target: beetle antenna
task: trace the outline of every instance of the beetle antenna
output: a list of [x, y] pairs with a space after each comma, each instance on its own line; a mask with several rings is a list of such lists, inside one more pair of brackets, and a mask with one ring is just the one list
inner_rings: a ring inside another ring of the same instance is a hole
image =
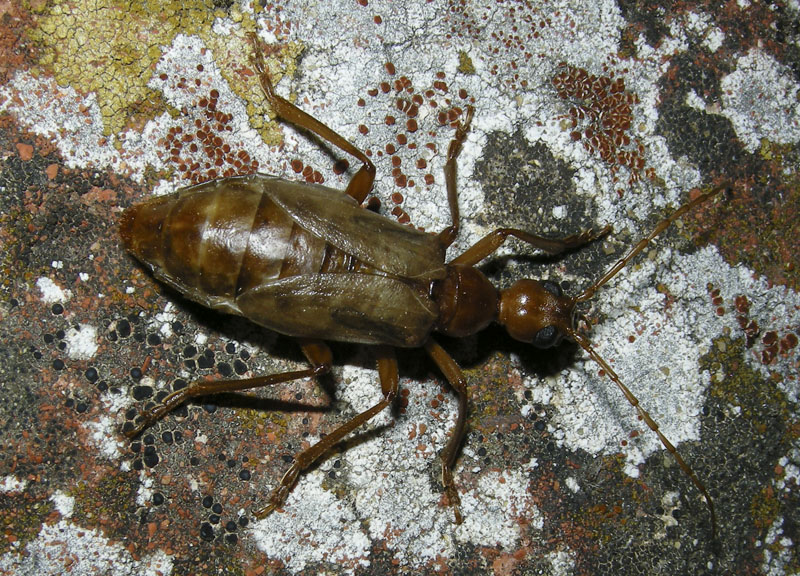
[[682, 206], [669, 216], [663, 220], [644, 238], [635, 245], [613, 266], [598, 280], [574, 299], [576, 303], [583, 302], [592, 298], [598, 289], [608, 282], [651, 242], [654, 238], [686, 213], [714, 196], [727, 189], [727, 183], [710, 191], [701, 194], [691, 201]]
[[676, 461], [682, 470], [690, 479], [703, 496], [705, 500], [711, 516], [712, 534], [712, 540], [716, 540], [717, 521], [713, 502], [705, 487], [688, 464], [683, 459], [674, 446], [664, 435], [660, 430], [657, 423], [653, 420], [646, 410], [641, 407], [638, 399], [622, 381], [616, 373], [610, 366], [594, 349], [588, 339], [576, 330], [569, 328], [566, 333], [586, 351], [589, 356], [599, 365], [610, 379], [614, 382], [637, 412], [638, 415], [658, 437], [663, 445]]

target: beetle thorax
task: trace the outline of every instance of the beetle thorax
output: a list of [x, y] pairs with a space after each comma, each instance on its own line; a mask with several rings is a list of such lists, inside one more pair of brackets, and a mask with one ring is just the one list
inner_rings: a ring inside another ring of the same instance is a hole
[[445, 279], [433, 282], [430, 294], [439, 306], [439, 317], [435, 330], [448, 336], [461, 337], [477, 333], [497, 319], [498, 307], [498, 292], [482, 272], [470, 266], [448, 265]]

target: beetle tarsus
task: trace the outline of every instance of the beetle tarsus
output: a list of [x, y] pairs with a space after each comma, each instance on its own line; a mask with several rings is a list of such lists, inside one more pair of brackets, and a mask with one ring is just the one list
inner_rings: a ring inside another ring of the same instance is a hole
[[263, 520], [271, 514], [276, 510], [281, 510], [280, 505], [270, 502], [270, 503], [255, 511], [253, 516], [258, 520]]
[[132, 428], [123, 431], [125, 436], [130, 439], [132, 439], [136, 437], [152, 424], [158, 420], [170, 410], [165, 409], [164, 404], [159, 404], [149, 410], [143, 412], [138, 415], [138, 424], [134, 424]]
[[447, 485], [445, 492], [447, 497], [448, 503], [453, 510], [455, 524], [461, 524], [463, 521], [463, 517], [461, 511], [461, 502], [455, 485], [451, 483], [448, 487]]
[[287, 489], [282, 497], [277, 496], [274, 491], [268, 504], [255, 511], [253, 516], [258, 520], [263, 520], [276, 510], [281, 510], [281, 507], [288, 491]]
[[453, 478], [451, 469], [447, 462], [443, 462], [442, 467], [442, 482], [449, 505], [452, 507], [454, 514], [456, 524], [461, 524], [463, 520], [460, 507], [461, 503], [455, 483]]
[[474, 107], [469, 104], [466, 108], [466, 113], [463, 121], [459, 122], [456, 128], [456, 132], [449, 146], [448, 153], [448, 161], [456, 159], [460, 153], [463, 142], [465, 141], [471, 127], [472, 120], [474, 115]]
[[577, 244], [580, 246], [593, 242], [606, 236], [613, 232], [613, 228], [611, 225], [607, 225], [597, 231], [593, 229], [588, 229], [578, 235], [577, 236]]
[[254, 516], [260, 520], [265, 518], [277, 509], [281, 508], [287, 497], [289, 492], [294, 485], [298, 477], [301, 470], [296, 460], [284, 475], [279, 485], [273, 490], [268, 499], [268, 504], [259, 509], [254, 512]]

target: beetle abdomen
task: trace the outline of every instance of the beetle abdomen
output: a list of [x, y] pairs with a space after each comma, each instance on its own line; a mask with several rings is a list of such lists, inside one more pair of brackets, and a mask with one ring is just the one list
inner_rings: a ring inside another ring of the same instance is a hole
[[183, 190], [171, 195], [154, 198], [126, 209], [121, 220], [120, 233], [127, 249], [138, 259], [150, 267], [156, 276], [203, 304], [224, 299], [233, 307], [237, 295], [270, 280], [284, 276], [321, 271], [326, 252], [326, 242], [302, 229], [262, 191], [243, 180], [209, 182]]

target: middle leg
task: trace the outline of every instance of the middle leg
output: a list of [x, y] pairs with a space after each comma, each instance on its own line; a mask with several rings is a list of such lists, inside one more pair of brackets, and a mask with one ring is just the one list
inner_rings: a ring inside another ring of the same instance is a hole
[[434, 339], [429, 339], [424, 346], [428, 354], [432, 358], [456, 392], [458, 400], [458, 410], [456, 422], [451, 433], [450, 439], [440, 455], [442, 462], [442, 483], [448, 498], [449, 504], [453, 507], [456, 525], [462, 523], [463, 519], [460, 508], [460, 500], [452, 474], [459, 450], [462, 444], [466, 430], [466, 420], [468, 404], [466, 380], [460, 368], [450, 355]]

